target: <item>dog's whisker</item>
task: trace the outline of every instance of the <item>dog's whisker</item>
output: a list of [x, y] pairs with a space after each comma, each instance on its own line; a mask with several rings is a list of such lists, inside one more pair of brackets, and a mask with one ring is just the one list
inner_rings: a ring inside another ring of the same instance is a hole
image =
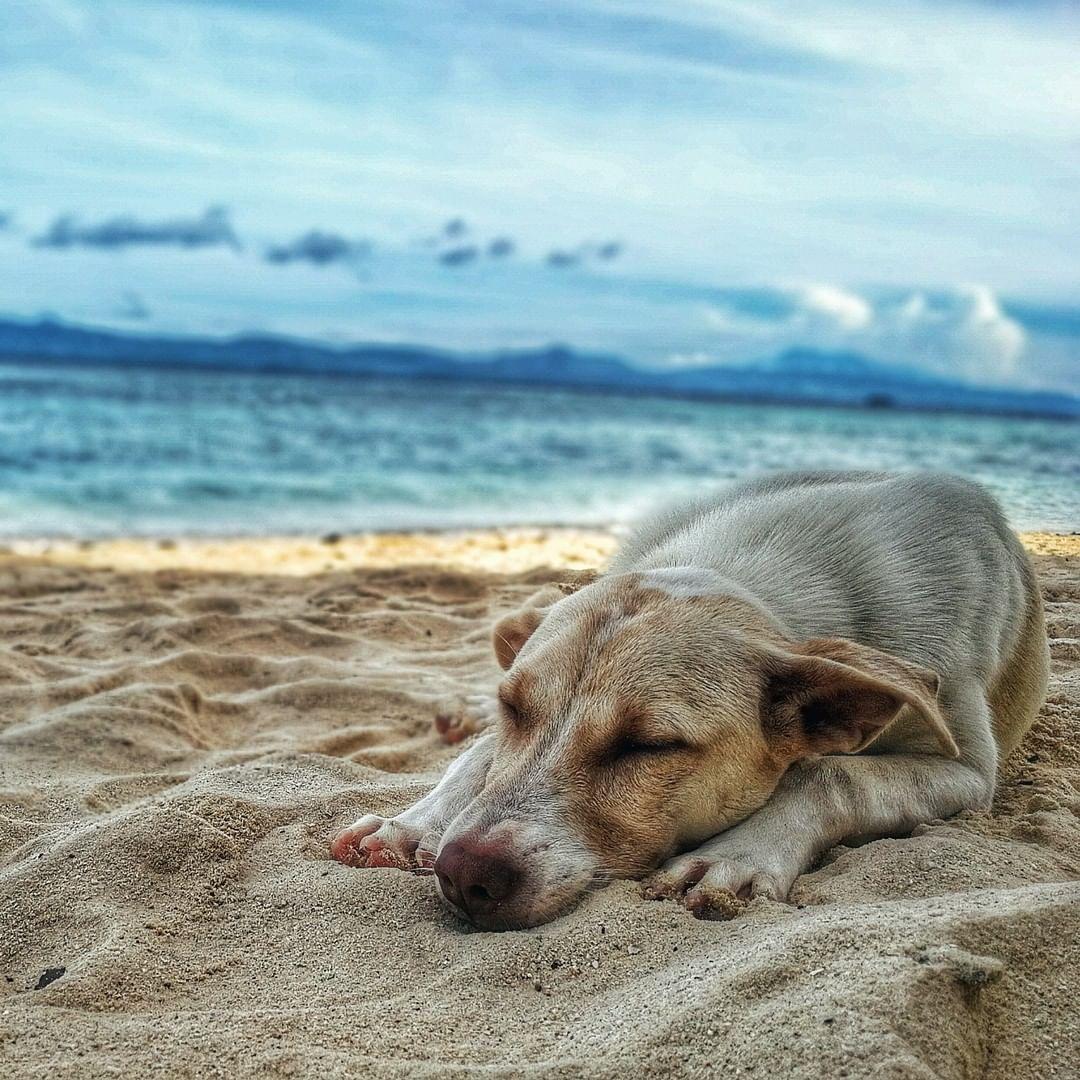
[[504, 644], [510, 651], [513, 655], [514, 659], [516, 659], [519, 653], [520, 649], [515, 647], [505, 636], [495, 631], [493, 635]]

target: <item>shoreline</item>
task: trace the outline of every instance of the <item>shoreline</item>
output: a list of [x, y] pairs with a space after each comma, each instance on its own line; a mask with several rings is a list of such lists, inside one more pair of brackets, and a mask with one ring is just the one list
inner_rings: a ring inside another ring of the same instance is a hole
[[249, 575], [307, 576], [321, 573], [423, 566], [493, 574], [521, 573], [544, 567], [587, 569], [604, 565], [616, 549], [618, 532], [615, 528], [539, 527], [516, 526], [503, 528], [398, 531], [316, 536], [179, 537], [175, 539], [126, 538], [75, 540], [28, 539], [0, 542], [0, 563], [14, 559], [74, 567], [128, 571], [182, 570]]
[[[210, 573], [300, 576], [363, 569], [388, 569], [421, 565], [461, 570], [504, 574], [523, 573], [548, 566], [579, 570], [604, 566], [616, 550], [622, 530], [615, 527], [541, 527], [515, 526], [502, 528], [412, 530], [316, 536], [250, 536], [220, 537], [72, 539], [16, 539], [0, 542], [0, 562], [31, 559], [45, 564], [123, 571], [189, 570]], [[1024, 546], [1034, 555], [1080, 556], [1080, 533], [1019, 532]]]

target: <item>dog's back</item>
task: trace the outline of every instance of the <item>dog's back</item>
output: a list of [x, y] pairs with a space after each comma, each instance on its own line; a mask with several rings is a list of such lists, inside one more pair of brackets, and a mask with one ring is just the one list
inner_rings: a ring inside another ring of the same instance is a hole
[[610, 572], [623, 573], [673, 566], [709, 568], [761, 599], [795, 638], [843, 637], [887, 651], [938, 672], [947, 695], [950, 681], [978, 679], [990, 703], [998, 752], [1012, 749], [1033, 721], [1044, 696], [1048, 662], [1041, 601], [1031, 563], [992, 496], [979, 485], [949, 475], [852, 472], [785, 473], [744, 483], [718, 495], [652, 518], [629, 538], [614, 561]]

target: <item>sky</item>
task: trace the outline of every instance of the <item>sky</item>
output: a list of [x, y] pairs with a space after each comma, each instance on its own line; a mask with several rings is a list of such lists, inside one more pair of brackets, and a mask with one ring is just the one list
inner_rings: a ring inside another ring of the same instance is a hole
[[41, 316], [137, 331], [219, 335], [260, 329], [328, 341], [399, 341], [474, 350], [562, 343], [655, 367], [753, 362], [794, 347], [845, 351], [984, 383], [1080, 390], [1080, 7], [1052, 2], [773, 3], [768, 0], [363, 0], [177, 0], [7, 0], [0, 12], [0, 316]]

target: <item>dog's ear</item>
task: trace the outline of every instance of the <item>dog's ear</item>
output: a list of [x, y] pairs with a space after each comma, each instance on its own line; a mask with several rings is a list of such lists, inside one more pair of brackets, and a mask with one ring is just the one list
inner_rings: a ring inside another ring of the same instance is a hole
[[938, 676], [932, 671], [873, 648], [842, 639], [814, 639], [801, 644], [789, 652], [770, 653], [766, 660], [761, 712], [765, 734], [783, 755], [795, 760], [809, 754], [854, 753], [868, 746], [891, 724], [905, 705], [915, 710], [933, 732], [945, 753], [954, 758], [960, 753], [937, 704]]
[[558, 589], [564, 595], [569, 595], [594, 582], [601, 576], [598, 570], [581, 570], [572, 572], [572, 576], [565, 580], [554, 584], [554, 588]]
[[495, 654], [500, 667], [505, 671], [510, 668], [521, 649], [542, 622], [544, 612], [538, 608], [524, 608], [519, 611], [503, 617], [496, 625], [492, 634], [492, 638]]
[[492, 635], [494, 649], [498, 663], [505, 670], [509, 669], [523, 646], [540, 625], [551, 606], [560, 600], [574, 590], [564, 584], [546, 586], [528, 599], [521, 609], [500, 619], [494, 628]]

